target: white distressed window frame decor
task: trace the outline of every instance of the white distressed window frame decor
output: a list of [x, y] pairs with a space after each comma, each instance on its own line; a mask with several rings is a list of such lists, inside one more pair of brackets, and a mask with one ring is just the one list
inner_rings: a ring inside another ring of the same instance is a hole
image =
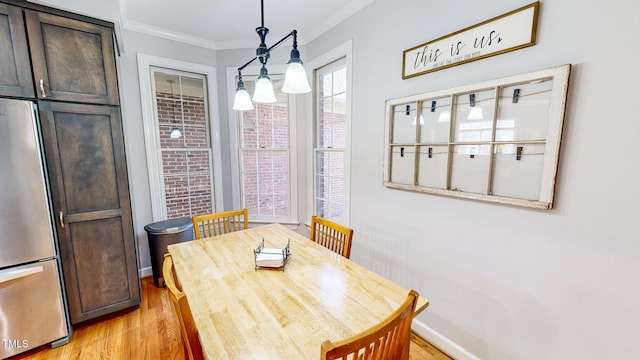
[[[385, 106], [384, 185], [391, 188], [542, 209], [551, 209], [553, 205], [560, 147], [571, 65], [567, 64], [550, 68], [452, 88], [387, 100]], [[475, 111], [481, 109], [485, 112], [476, 116]]]

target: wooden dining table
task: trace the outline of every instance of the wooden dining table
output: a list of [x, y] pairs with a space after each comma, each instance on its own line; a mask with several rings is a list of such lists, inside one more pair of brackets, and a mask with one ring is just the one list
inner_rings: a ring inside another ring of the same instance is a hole
[[[319, 245], [300, 234], [280, 224], [269, 224], [245, 230], [193, 241], [169, 245], [168, 250], [172, 257], [178, 279], [187, 297], [199, 335], [205, 357], [209, 359], [256, 359], [282, 360], [319, 359], [321, 343], [325, 340], [338, 341], [355, 335], [382, 321], [401, 305], [409, 293], [408, 289]], [[254, 251], [264, 239], [265, 248], [282, 249], [290, 242], [290, 257], [283, 268], [256, 267]], [[416, 314], [428, 307], [428, 300], [420, 295], [416, 308]]]

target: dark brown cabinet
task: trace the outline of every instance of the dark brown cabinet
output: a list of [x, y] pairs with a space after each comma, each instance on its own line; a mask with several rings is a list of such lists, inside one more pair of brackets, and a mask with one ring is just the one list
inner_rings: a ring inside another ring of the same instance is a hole
[[0, 95], [19, 97], [34, 97], [34, 92], [27, 41], [21, 8], [2, 3], [0, 3]]
[[134, 237], [121, 121], [118, 108], [105, 106], [39, 101], [39, 108], [47, 166], [49, 173], [53, 205], [57, 222], [57, 230], [72, 323], [75, 324], [139, 304], [140, 298]]
[[29, 10], [25, 10], [25, 15], [37, 97], [42, 99], [115, 105], [119, 104], [112, 32], [110, 28], [60, 16]]
[[69, 310], [72, 324], [76, 324], [121, 310], [137, 306], [140, 302], [140, 287], [137, 265], [136, 244], [134, 235], [118, 92], [113, 33], [113, 24], [19, 0], [1, 0], [0, 5], [0, 96], [37, 99], [43, 136], [44, 155], [48, 170], [52, 201]]
[[119, 105], [119, 101], [112, 29], [105, 26], [29, 9], [25, 9], [0, 2], [0, 96], [21, 97], [84, 103]]

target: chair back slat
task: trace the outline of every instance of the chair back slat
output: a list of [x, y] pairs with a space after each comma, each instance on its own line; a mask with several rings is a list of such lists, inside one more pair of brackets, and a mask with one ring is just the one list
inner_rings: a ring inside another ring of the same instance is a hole
[[163, 266], [163, 276], [171, 298], [180, 326], [180, 331], [182, 336], [185, 358], [197, 360], [204, 359], [204, 357], [198, 333], [188, 301], [179, 283], [170, 254], [165, 254]]
[[321, 360], [353, 359], [376, 360], [409, 360], [410, 333], [413, 315], [419, 294], [414, 290], [410, 290], [407, 298], [403, 304], [388, 317], [380, 323], [348, 339], [334, 343], [329, 340], [324, 341], [321, 345]]
[[248, 211], [246, 207], [245, 209], [193, 216], [193, 223], [195, 238], [197, 240], [203, 238], [215, 236], [231, 232], [247, 229], [248, 227]]
[[353, 234], [353, 230], [349, 228], [329, 220], [315, 216], [312, 216], [312, 222], [311, 226], [310, 239], [327, 248], [347, 258], [350, 258], [351, 245]]

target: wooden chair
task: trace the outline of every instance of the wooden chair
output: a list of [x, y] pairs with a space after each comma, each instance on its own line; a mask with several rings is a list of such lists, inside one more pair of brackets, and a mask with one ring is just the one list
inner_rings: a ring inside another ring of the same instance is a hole
[[415, 290], [411, 290], [407, 298], [403, 304], [387, 318], [377, 325], [351, 338], [335, 343], [328, 340], [324, 341], [321, 345], [321, 360], [347, 359], [364, 360], [409, 360], [409, 355], [411, 324], [417, 301], [418, 294]]
[[196, 240], [203, 238], [210, 237], [236, 231], [243, 230], [248, 228], [248, 212], [247, 207], [243, 209], [202, 215], [197, 215], [192, 217], [195, 237]]
[[323, 246], [349, 259], [353, 234], [353, 230], [349, 228], [329, 220], [315, 216], [312, 216], [310, 239]]
[[169, 290], [176, 314], [179, 320], [180, 329], [182, 336], [184, 348], [185, 359], [196, 360], [204, 359], [201, 345], [198, 334], [186, 296], [182, 290], [177, 279], [172, 259], [170, 254], [165, 254], [163, 265], [163, 274], [166, 285]]

